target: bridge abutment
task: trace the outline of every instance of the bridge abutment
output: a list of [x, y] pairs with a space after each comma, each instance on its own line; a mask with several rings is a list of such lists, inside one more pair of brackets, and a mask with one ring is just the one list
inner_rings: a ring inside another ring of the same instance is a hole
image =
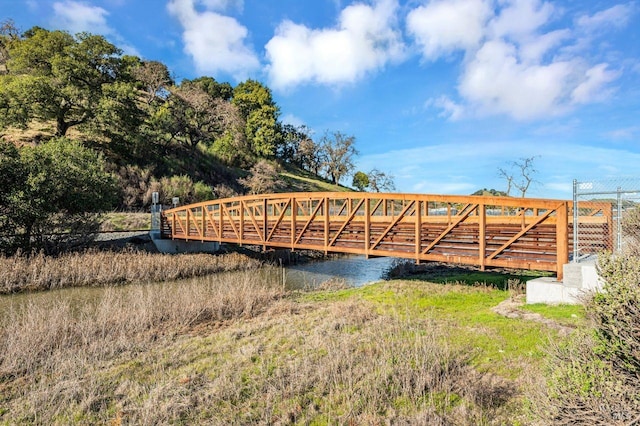
[[220, 243], [216, 242], [205, 242], [181, 240], [162, 239], [159, 231], [151, 231], [150, 234], [151, 239], [158, 251], [162, 253], [174, 254], [183, 253], [217, 253], [220, 249]]
[[579, 263], [570, 263], [563, 266], [564, 277], [562, 283], [551, 277], [543, 277], [528, 281], [526, 285], [526, 302], [529, 304], [539, 303], [552, 304], [577, 304], [581, 303], [580, 298], [587, 293], [600, 290], [602, 287], [602, 282], [597, 273], [596, 264], [596, 258], [588, 261]]

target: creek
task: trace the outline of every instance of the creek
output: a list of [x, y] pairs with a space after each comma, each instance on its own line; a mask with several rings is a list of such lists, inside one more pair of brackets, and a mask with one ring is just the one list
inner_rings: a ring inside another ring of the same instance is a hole
[[[386, 270], [392, 266], [394, 259], [390, 258], [375, 258], [367, 259], [363, 256], [343, 256], [320, 261], [314, 261], [288, 266], [282, 269], [278, 268], [266, 268], [259, 272], [265, 275], [265, 279], [280, 282], [284, 281], [287, 288], [292, 289], [305, 289], [314, 288], [328, 281], [343, 282], [350, 286], [361, 286], [365, 284], [381, 280]], [[100, 300], [105, 291], [106, 287], [76, 287], [58, 289], [41, 292], [12, 294], [0, 296], [0, 322], [4, 313], [12, 309], [19, 309], [30, 302], [35, 306], [43, 307], [61, 302], [68, 302], [73, 306], [78, 304], [93, 303]], [[153, 285], [155, 283], [145, 283], [108, 287], [117, 291], [129, 291], [137, 286]], [[219, 273], [221, 280], [226, 275], [230, 276], [236, 272]], [[187, 280], [178, 280], [171, 284], [179, 286]], [[190, 282], [199, 278], [190, 278]]]

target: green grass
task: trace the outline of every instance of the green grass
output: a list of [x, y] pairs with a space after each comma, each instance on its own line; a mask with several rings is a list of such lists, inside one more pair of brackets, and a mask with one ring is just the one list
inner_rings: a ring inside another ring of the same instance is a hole
[[562, 325], [575, 326], [583, 325], [586, 321], [585, 314], [585, 310], [583, 305], [557, 305], [535, 304], [528, 305], [524, 305], [521, 309], [539, 314], [546, 318], [552, 319]]
[[[537, 322], [506, 318], [495, 313], [491, 309], [510, 296], [508, 291], [482, 286], [438, 284], [411, 279], [383, 282], [358, 288], [333, 292], [318, 292], [301, 296], [304, 301], [332, 303], [350, 299], [362, 299], [374, 304], [379, 312], [384, 315], [397, 314], [428, 319], [446, 327], [449, 331], [446, 344], [461, 348], [469, 347], [474, 349], [473, 362], [477, 368], [514, 379], [531, 365], [540, 366], [544, 355], [543, 347], [550, 336], [555, 336], [556, 332]], [[548, 306], [546, 316], [554, 319], [571, 317], [566, 312], [566, 307]], [[461, 282], [469, 281], [467, 277], [456, 281]]]
[[417, 274], [411, 277], [411, 279], [447, 284], [476, 285], [481, 285], [493, 287], [504, 290], [508, 289], [509, 281], [513, 281], [518, 280], [523, 283], [529, 280], [545, 276], [551, 276], [551, 273], [540, 271], [514, 270], [506, 272], [492, 271], [472, 271], [474, 270], [465, 271], [458, 268], [449, 268], [435, 273], [431, 272], [423, 274]]
[[319, 191], [334, 192], [346, 192], [351, 191], [350, 189], [339, 185], [335, 185], [329, 182], [321, 180], [314, 176], [309, 174], [296, 174], [286, 171], [279, 174], [284, 178], [287, 185], [288, 190], [296, 192], [315, 192]]

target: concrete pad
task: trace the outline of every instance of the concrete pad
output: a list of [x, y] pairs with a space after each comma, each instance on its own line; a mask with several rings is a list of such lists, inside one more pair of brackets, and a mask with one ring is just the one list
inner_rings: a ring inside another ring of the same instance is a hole
[[528, 281], [526, 285], [526, 304], [538, 303], [553, 304], [580, 304], [582, 297], [588, 293], [601, 290], [602, 288], [602, 282], [598, 276], [595, 262], [587, 262], [585, 263], [573, 263], [565, 265], [563, 269], [564, 274], [564, 278], [563, 282], [559, 282], [555, 278], [543, 277]]
[[152, 241], [158, 250], [158, 252], [171, 254], [186, 253], [214, 253], [220, 250], [220, 243], [216, 242], [211, 242], [189, 241], [165, 239], [160, 238], [160, 233], [151, 231], [150, 234]]

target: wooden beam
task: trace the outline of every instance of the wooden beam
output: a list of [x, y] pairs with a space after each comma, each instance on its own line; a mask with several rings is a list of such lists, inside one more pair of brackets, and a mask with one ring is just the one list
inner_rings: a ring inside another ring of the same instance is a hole
[[499, 248], [494, 251], [489, 257], [489, 259], [493, 259], [516, 241], [530, 230], [537, 225], [541, 223], [550, 216], [553, 210], [549, 210], [543, 215], [538, 217], [538, 219], [530, 224], [519, 232], [505, 243]]
[[356, 207], [351, 213], [331, 240], [327, 245], [327, 247], [330, 247], [334, 245], [337, 239], [355, 216], [356, 213], [364, 201], [364, 199], [361, 199], [357, 205]]
[[[473, 205], [471, 209], [468, 203], [462, 211], [463, 213], [467, 210], [465, 214], [463, 214], [456, 216], [456, 220], [452, 223], [436, 238], [421, 252], [424, 254], [426, 254], [448, 234], [457, 226], [468, 217], [477, 205]], [[450, 211], [449, 209], [449, 220], [451, 220]]]
[[392, 228], [403, 218], [407, 211], [415, 202], [416, 201], [411, 201], [400, 213], [397, 218], [395, 218], [370, 248], [370, 250], [372, 250], [376, 248]]
[[481, 270], [484, 271], [485, 269], [486, 255], [486, 205], [480, 204], [478, 207], [479, 224], [478, 225], [478, 243], [479, 247], [478, 262]]

